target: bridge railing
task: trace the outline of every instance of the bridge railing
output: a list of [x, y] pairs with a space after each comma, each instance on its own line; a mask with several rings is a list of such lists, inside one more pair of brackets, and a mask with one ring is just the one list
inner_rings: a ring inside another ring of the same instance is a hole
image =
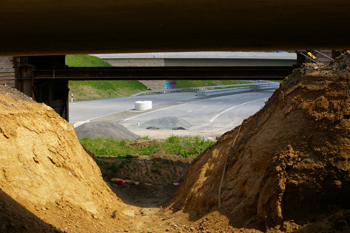
[[269, 83], [269, 81], [261, 80], [243, 80], [246, 82], [251, 82], [247, 84], [243, 84], [223, 85], [213, 86], [193, 87], [189, 88], [169, 89], [157, 90], [149, 91], [145, 91], [134, 94], [133, 96], [149, 95], [156, 94], [166, 94], [170, 93], [189, 92], [195, 92], [209, 90], [222, 89], [233, 88], [237, 88], [246, 86], [250, 86], [258, 84], [267, 83]]
[[198, 99], [199, 98], [204, 98], [220, 96], [236, 94], [249, 92], [253, 92], [269, 90], [274, 90], [278, 88], [280, 83], [276, 82], [268, 82], [266, 83], [262, 83], [249, 86], [245, 87], [235, 88], [216, 90], [212, 90], [198, 91], [196, 95]]
[[274, 82], [262, 80], [244, 80], [251, 83], [247, 84], [242, 84], [226, 85], [214, 86], [196, 87], [176, 89], [169, 89], [149, 91], [145, 91], [132, 95], [135, 96], [149, 95], [158, 94], [176, 93], [183, 92], [197, 92], [197, 98], [205, 98], [213, 96], [228, 95], [238, 93], [258, 91], [266, 90], [270, 90], [278, 88], [279, 84], [278, 82]]

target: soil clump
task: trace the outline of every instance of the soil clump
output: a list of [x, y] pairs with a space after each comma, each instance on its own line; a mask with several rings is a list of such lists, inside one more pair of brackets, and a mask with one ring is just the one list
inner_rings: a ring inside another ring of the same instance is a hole
[[171, 204], [171, 210], [189, 213], [189, 218], [198, 219], [216, 210], [228, 218], [232, 227], [254, 229], [258, 231], [279, 232], [350, 232], [350, 222], [349, 213], [350, 203], [349, 199], [350, 191], [350, 101], [349, 97], [350, 83], [350, 54], [346, 53], [328, 66], [321, 64], [305, 64], [287, 77], [262, 109], [254, 115], [248, 118], [239, 126], [221, 136], [219, 141], [194, 160], [187, 174], [186, 179], [177, 192]]

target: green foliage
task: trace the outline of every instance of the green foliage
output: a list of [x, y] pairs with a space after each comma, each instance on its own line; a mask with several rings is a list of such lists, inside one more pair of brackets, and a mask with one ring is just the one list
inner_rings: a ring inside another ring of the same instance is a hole
[[172, 136], [166, 139], [165, 141], [168, 143], [179, 143], [181, 141], [179, 137], [177, 136], [172, 135]]
[[147, 87], [141, 83], [135, 80], [103, 80], [101, 81], [95, 80], [91, 81], [69, 81], [69, 85], [73, 87], [76, 85], [81, 85], [90, 86], [96, 89], [106, 91], [112, 91], [114, 90], [127, 88], [139, 91], [143, 91], [147, 90]]
[[244, 84], [249, 84], [249, 82], [237, 80], [177, 80], [176, 83], [176, 87], [179, 88], [187, 88], [194, 87], [209, 86], [225, 85]]
[[88, 55], [66, 55], [65, 61], [67, 66], [72, 67], [113, 67], [109, 63], [97, 57]]
[[[74, 101], [114, 97], [121, 96], [126, 96], [130, 95], [147, 90], [147, 87], [138, 81], [136, 80], [95, 80], [91, 81], [69, 81], [70, 94], [68, 95], [74, 94]], [[66, 55], [66, 64], [70, 67], [113, 67], [109, 63], [97, 57], [88, 55]]]
[[[183, 157], [188, 157], [195, 154], [199, 154], [204, 151], [208, 147], [215, 143], [207, 141], [200, 137], [184, 137], [172, 136], [161, 142], [153, 142], [146, 146], [141, 149], [138, 145], [132, 142], [139, 140], [145, 140], [141, 138], [134, 141], [124, 140], [118, 140], [111, 138], [106, 139], [96, 138], [97, 139], [84, 138], [80, 140], [81, 144], [83, 145], [90, 151], [96, 155], [111, 155], [120, 157], [124, 157], [128, 154], [152, 155], [160, 151], [163, 151], [169, 154], [181, 155]], [[130, 161], [125, 162], [131, 163], [133, 159], [129, 159]]]

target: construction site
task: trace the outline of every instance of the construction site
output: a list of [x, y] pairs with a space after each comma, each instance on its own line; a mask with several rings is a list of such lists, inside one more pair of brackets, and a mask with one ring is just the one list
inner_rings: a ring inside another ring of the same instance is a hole
[[350, 232], [350, 204], [348, 198], [350, 191], [349, 138], [350, 94], [350, 55], [347, 51], [328, 65], [317, 63], [304, 64], [285, 79], [260, 111], [244, 120], [242, 124], [223, 134], [216, 143], [194, 159], [184, 159], [174, 156], [158, 156], [157, 160], [168, 160], [168, 166], [160, 180], [157, 173], [147, 175], [147, 159], [136, 158], [139, 169], [129, 175], [129, 184], [117, 185], [114, 178], [104, 179], [93, 155], [87, 153], [79, 142], [72, 126], [58, 115], [51, 107], [36, 102], [15, 89], [1, 85], [0, 137], [1, 151], [1, 173], [0, 177], [1, 193], [0, 213], [1, 219], [0, 232], [202, 232]]
[[[92, 0], [27, 0], [23, 1], [1, 1], [0, 6], [0, 140], [0, 233], [117, 233], [122, 232], [145, 233], [181, 232], [212, 233], [349, 233], [350, 229], [350, 54], [349, 0], [330, 1], [226, 0], [163, 1], [159, 0], [98, 1]], [[97, 101], [92, 106], [91, 96], [95, 94], [91, 89], [79, 89], [80, 93], [73, 96], [70, 81], [134, 81], [136, 89], [129, 88], [131, 82], [123, 84], [129, 99], [120, 97], [119, 89], [107, 90], [99, 96], [109, 102], [116, 102], [112, 95], [118, 96], [119, 102], [111, 108]], [[189, 86], [175, 97], [167, 89], [175, 89], [178, 81], [200, 80], [217, 85], [229, 86], [236, 94], [210, 95], [210, 85]], [[89, 53], [104, 59], [104, 65], [69, 66], [65, 61], [68, 56], [88, 57]], [[159, 102], [152, 111], [152, 101], [139, 101], [140, 110], [136, 106], [140, 98], [133, 95], [146, 93]], [[109, 146], [93, 144], [103, 138], [108, 142]], [[168, 146], [175, 140], [179, 149], [175, 151]], [[248, 90], [256, 96], [240, 94], [240, 90]], [[171, 116], [165, 116], [163, 109], [169, 110]], [[135, 110], [128, 107], [129, 103], [135, 103]]]

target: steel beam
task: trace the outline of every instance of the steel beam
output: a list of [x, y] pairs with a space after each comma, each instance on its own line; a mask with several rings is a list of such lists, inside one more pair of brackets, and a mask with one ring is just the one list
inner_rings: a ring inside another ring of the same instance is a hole
[[291, 74], [293, 67], [113, 67], [109, 68], [76, 68], [56, 69], [34, 70], [33, 77], [35, 80], [42, 79], [79, 80], [161, 80], [168, 79], [185, 80], [183, 79], [192, 80], [207, 80], [205, 79], [213, 80], [256, 79], [282, 79]]

